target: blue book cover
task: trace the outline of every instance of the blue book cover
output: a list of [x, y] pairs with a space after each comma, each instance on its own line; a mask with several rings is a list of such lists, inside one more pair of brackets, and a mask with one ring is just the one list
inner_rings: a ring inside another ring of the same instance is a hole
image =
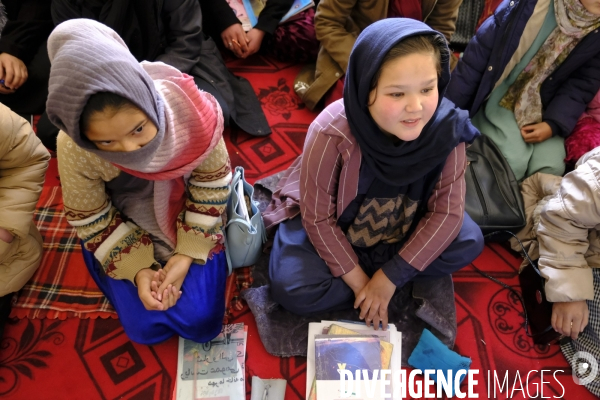
[[[267, 0], [243, 0], [244, 7], [245, 7], [250, 25], [253, 27], [257, 24], [259, 13], [264, 9]], [[286, 21], [293, 16], [306, 9], [314, 5], [313, 0], [294, 0], [293, 4], [289, 11], [282, 17], [281, 22], [285, 22]]]
[[368, 370], [371, 378], [373, 370], [381, 370], [380, 343], [379, 339], [372, 336], [346, 335], [317, 335], [315, 338], [315, 367], [317, 380], [339, 381], [340, 377], [339, 369], [345, 369], [355, 376], [356, 370]]

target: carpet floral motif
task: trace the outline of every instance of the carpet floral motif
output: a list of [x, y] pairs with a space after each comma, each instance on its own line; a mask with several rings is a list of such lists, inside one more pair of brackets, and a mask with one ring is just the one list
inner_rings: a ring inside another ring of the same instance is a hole
[[305, 106], [299, 99], [290, 89], [286, 82], [286, 78], [280, 78], [277, 83], [277, 86], [269, 86], [267, 89], [263, 88], [259, 89], [258, 97], [264, 110], [275, 116], [281, 115], [285, 120], [289, 120], [292, 116], [291, 112], [297, 110], [303, 109]]
[[27, 320], [25, 327], [21, 335], [17, 337], [5, 336], [0, 342], [0, 398], [9, 394], [17, 389], [21, 380], [27, 378], [33, 382], [35, 379], [35, 369], [41, 369], [48, 368], [47, 360], [52, 356], [52, 352], [45, 349], [50, 341], [55, 346], [62, 344], [64, 340], [64, 334], [59, 331], [62, 321], [40, 319], [36, 320]]

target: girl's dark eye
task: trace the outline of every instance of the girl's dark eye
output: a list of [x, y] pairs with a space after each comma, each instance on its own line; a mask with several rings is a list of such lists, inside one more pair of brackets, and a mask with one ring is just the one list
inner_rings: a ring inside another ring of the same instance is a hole
[[144, 125], [143, 125], [139, 127], [134, 131], [137, 133], [143, 132], [142, 131], [144, 127]]

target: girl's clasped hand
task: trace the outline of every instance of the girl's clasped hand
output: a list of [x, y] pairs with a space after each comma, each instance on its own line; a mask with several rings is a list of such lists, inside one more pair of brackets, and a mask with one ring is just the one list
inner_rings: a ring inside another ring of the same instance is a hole
[[140, 298], [146, 309], [165, 311], [169, 308], [175, 306], [182, 294], [181, 287], [186, 276], [193, 261], [191, 257], [180, 254], [175, 254], [169, 260], [164, 267], [157, 271], [147, 268], [139, 271], [135, 278]]
[[265, 32], [259, 29], [252, 29], [246, 33], [240, 24], [236, 23], [223, 30], [221, 34], [221, 38], [225, 47], [232, 51], [237, 58], [245, 58], [259, 51]]

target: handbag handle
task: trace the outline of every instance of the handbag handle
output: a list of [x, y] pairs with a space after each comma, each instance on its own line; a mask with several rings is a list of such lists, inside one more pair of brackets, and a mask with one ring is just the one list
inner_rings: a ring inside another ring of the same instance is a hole
[[[229, 276], [234, 268], [230, 246], [231, 244], [227, 239], [227, 230], [233, 224], [238, 225], [240, 229], [245, 230], [248, 234], [247, 238], [260, 233], [260, 239], [264, 245], [267, 237], [260, 211], [254, 203], [252, 196], [253, 190], [251, 185], [245, 181], [244, 172], [244, 168], [239, 166], [235, 168], [235, 172], [231, 182], [231, 196], [228, 201], [227, 222], [222, 229], [224, 241], [226, 245], [225, 250]], [[237, 207], [240, 202], [245, 202], [246, 193], [250, 198], [250, 207], [248, 207], [248, 219], [237, 213]], [[241, 194], [237, 192], [239, 182], [243, 183], [242, 184]], [[252, 245], [246, 241], [245, 245]], [[236, 202], [234, 205], [232, 201]], [[244, 243], [239, 244], [244, 245]]]
[[503, 231], [498, 231], [490, 233], [486, 235], [484, 235], [484, 239], [486, 239], [498, 234], [502, 233], [503, 234], [507, 233], [511, 235], [519, 244], [525, 257], [536, 273], [542, 278], [541, 272], [538, 267], [536, 263], [532, 261], [529, 255], [525, 249], [524, 246], [520, 240], [515, 234], [511, 232], [506, 230], [501, 230]]
[[[228, 270], [228, 272], [227, 276], [231, 275], [233, 268], [231, 258], [226, 246], [225, 251], [225, 253]], [[227, 243], [226, 236], [226, 230], [224, 227], [222, 230], [223, 235], [223, 239], [225, 243]]]

